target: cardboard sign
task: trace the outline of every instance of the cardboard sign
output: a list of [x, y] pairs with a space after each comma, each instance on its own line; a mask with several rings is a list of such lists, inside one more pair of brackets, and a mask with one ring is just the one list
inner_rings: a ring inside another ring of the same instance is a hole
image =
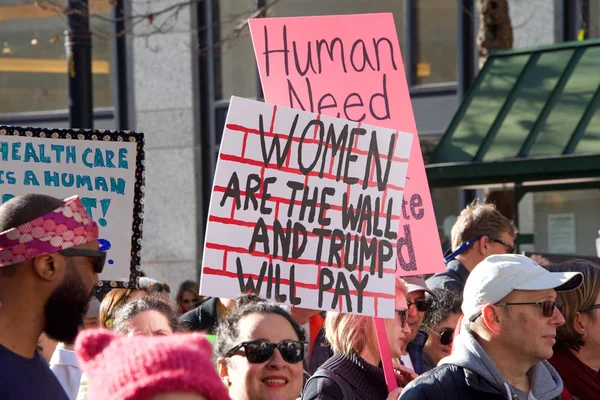
[[395, 281], [395, 246], [404, 184], [412, 140], [410, 134], [234, 97], [230, 104], [215, 176], [206, 235], [200, 291], [202, 295], [236, 298], [239, 294], [251, 292], [269, 300], [310, 309], [331, 310], [389, 317], [394, 315]]
[[394, 22], [391, 14], [376, 14], [282, 18], [262, 18], [250, 20], [250, 29], [261, 78], [265, 99], [269, 103], [386, 127], [413, 134], [416, 141], [412, 147], [397, 242], [397, 276], [406, 276], [444, 271], [443, 257], [422, 155], [420, 147]]
[[134, 283], [139, 268], [142, 230], [144, 178], [144, 142], [142, 133], [93, 130], [73, 130], [28, 128], [0, 126], [0, 201], [4, 202], [15, 196], [30, 193], [41, 193], [60, 198], [79, 195], [90, 216], [98, 223], [100, 236], [99, 243], [100, 249], [107, 252], [106, 264], [99, 278], [110, 287], [127, 287]]

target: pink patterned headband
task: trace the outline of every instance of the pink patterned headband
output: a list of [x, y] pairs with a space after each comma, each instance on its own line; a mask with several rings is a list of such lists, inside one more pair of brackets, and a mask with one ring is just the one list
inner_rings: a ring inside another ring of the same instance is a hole
[[6, 266], [26, 261], [42, 255], [56, 252], [73, 247], [98, 239], [98, 226], [87, 213], [78, 196], [74, 196], [65, 200], [65, 205], [53, 211], [24, 224], [1, 233], [0, 234], [0, 267]]

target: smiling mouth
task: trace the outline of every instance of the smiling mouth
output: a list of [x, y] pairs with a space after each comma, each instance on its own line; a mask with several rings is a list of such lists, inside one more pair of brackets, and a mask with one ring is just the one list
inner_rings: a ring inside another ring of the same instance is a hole
[[286, 385], [288, 381], [286, 380], [288, 379], [280, 378], [266, 378], [261, 381], [268, 387], [282, 387]]

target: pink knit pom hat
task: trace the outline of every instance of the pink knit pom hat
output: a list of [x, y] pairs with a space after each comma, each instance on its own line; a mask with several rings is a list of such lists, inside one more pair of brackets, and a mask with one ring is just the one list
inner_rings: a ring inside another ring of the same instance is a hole
[[77, 339], [75, 348], [83, 371], [88, 375], [88, 400], [145, 400], [162, 393], [181, 392], [199, 393], [208, 400], [229, 400], [228, 391], [220, 380], [212, 363], [212, 347], [202, 334], [181, 334], [163, 337], [129, 336], [120, 336], [103, 329], [83, 330]]

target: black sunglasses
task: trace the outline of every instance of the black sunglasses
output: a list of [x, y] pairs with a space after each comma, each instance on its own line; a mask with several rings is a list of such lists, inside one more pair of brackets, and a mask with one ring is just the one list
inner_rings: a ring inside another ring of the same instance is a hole
[[410, 309], [414, 304], [416, 307], [417, 311], [422, 312], [428, 311], [429, 305], [426, 299], [418, 299], [413, 302], [407, 301], [407, 308]]
[[550, 301], [544, 301], [542, 302], [525, 302], [497, 303], [496, 305], [500, 306], [521, 305], [535, 305], [541, 307], [543, 316], [549, 318], [553, 316], [555, 307], [562, 313], [563, 311], [563, 304], [558, 302]]
[[398, 316], [399, 314], [401, 325], [403, 327], [407, 324], [408, 309], [396, 309], [395, 311]]
[[230, 357], [244, 348], [246, 360], [251, 363], [263, 363], [269, 360], [273, 355], [275, 348], [278, 349], [283, 359], [289, 363], [297, 363], [303, 360], [304, 358], [306, 346], [306, 342], [291, 340], [286, 340], [279, 343], [273, 343], [266, 340], [254, 340], [240, 343], [225, 354], [225, 357]]
[[434, 330], [430, 328], [427, 328], [429, 332], [433, 333], [439, 337], [440, 339], [440, 343], [443, 345], [448, 345], [452, 344], [453, 340], [454, 334], [455, 329], [451, 328], [446, 328], [442, 329], [439, 333]]
[[96, 273], [100, 274], [103, 270], [106, 258], [106, 252], [99, 251], [95, 250], [76, 248], [70, 248], [59, 251], [59, 255], [60, 254], [66, 257], [88, 257], [94, 260], [93, 264], [94, 270]]

